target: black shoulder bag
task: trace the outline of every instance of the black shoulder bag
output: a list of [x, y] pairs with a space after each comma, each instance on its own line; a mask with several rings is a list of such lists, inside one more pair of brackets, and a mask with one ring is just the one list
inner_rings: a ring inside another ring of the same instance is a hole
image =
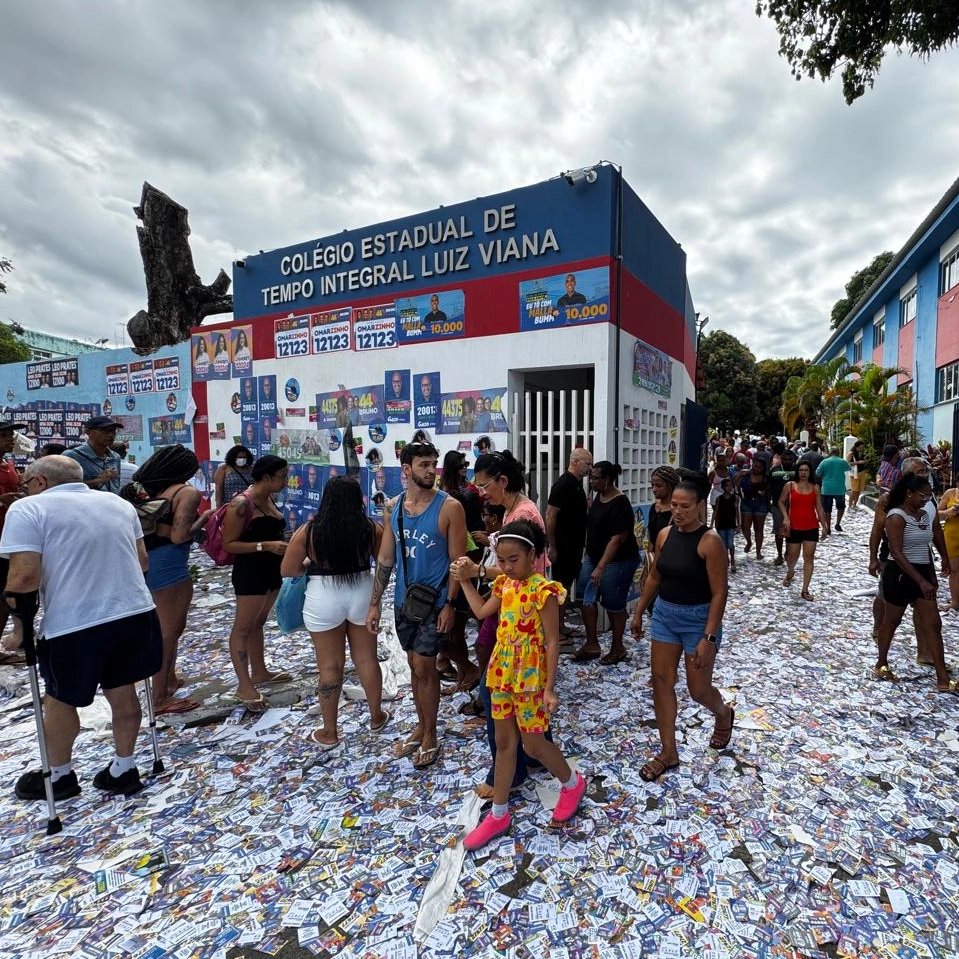
[[405, 496], [405, 492], [400, 498], [398, 505], [398, 527], [400, 535], [399, 551], [401, 555], [404, 574], [405, 591], [402, 609], [403, 616], [410, 622], [418, 624], [426, 621], [435, 610], [437, 601], [441, 594], [441, 589], [417, 583], [410, 583], [408, 573], [403, 520]]

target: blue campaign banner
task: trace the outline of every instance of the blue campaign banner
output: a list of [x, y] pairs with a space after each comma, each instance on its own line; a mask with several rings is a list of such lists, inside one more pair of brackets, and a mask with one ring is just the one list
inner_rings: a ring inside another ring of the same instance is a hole
[[481, 198], [251, 256], [233, 274], [234, 317], [242, 321], [270, 313], [312, 311], [380, 296], [393, 302], [406, 291], [481, 279], [611, 254], [617, 175], [611, 166], [596, 166], [596, 181], [570, 184], [562, 177], [488, 197]]
[[496, 432], [502, 432], [506, 430], [505, 418], [502, 413], [502, 398], [505, 393], [505, 388], [498, 389], [465, 391], [441, 394], [441, 418], [437, 432], [441, 434], [470, 434]]
[[344, 429], [348, 426], [358, 426], [384, 422], [384, 412], [383, 387], [380, 383], [367, 386], [316, 394], [317, 429]]
[[520, 330], [530, 331], [608, 321], [610, 305], [609, 272], [605, 266], [571, 273], [563, 273], [522, 282], [519, 286]]
[[257, 458], [259, 454], [259, 425], [257, 421], [246, 419], [241, 415], [241, 425], [240, 444], [246, 448]]
[[164, 416], [149, 418], [148, 422], [149, 434], [149, 444], [154, 447], [178, 444], [192, 444], [192, 432], [183, 415], [177, 416]]
[[397, 340], [402, 345], [411, 343], [453, 339], [465, 337], [465, 296], [462, 290], [448, 290], [438, 293], [430, 293], [395, 301]]
[[416, 373], [413, 378], [414, 384], [414, 427], [439, 430], [441, 419], [440, 373], [436, 372]]
[[408, 368], [404, 370], [386, 370], [385, 375], [384, 389], [385, 417], [385, 423], [409, 423], [412, 407], [410, 395], [410, 386], [411, 372]]
[[259, 389], [259, 412], [261, 417], [266, 416], [271, 417], [275, 422], [277, 410], [277, 379], [276, 375], [265, 375], [257, 378]]
[[240, 402], [240, 411], [241, 417], [245, 420], [257, 420], [259, 415], [257, 381], [255, 377], [251, 376], [247, 376], [240, 379], [240, 388], [239, 392]]

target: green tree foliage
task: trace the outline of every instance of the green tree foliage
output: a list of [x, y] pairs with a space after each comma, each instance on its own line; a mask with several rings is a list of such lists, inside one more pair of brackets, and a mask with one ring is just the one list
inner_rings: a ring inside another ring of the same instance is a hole
[[854, 274], [845, 285], [846, 295], [835, 303], [831, 311], [831, 329], [837, 329], [850, 311], [889, 265], [895, 255], [890, 251], [885, 251], [876, 256], [868, 266]]
[[747, 347], [730, 334], [722, 330], [716, 330], [701, 340], [700, 357], [706, 387], [699, 391], [699, 401], [706, 407], [709, 428], [722, 430], [747, 429], [752, 427], [758, 415], [757, 392], [757, 371], [755, 357]]
[[825, 364], [811, 365], [803, 375], [789, 377], [784, 389], [780, 417], [787, 436], [792, 436], [801, 428], [809, 429], [810, 433], [828, 432], [836, 408], [848, 395], [853, 381], [848, 377], [859, 373], [859, 368], [850, 364], [845, 357], [836, 357]]
[[789, 62], [793, 76], [798, 80], [804, 77], [828, 79], [837, 71], [841, 71], [844, 99], [851, 104], [873, 86], [888, 47], [927, 59], [934, 52], [954, 44], [959, 36], [959, 4], [954, 0], [804, 0], [757, 0], [756, 9], [757, 16], [767, 16], [775, 22], [780, 38], [780, 53]]
[[773, 434], [778, 435], [783, 432], [783, 425], [780, 418], [780, 411], [783, 401], [783, 394], [788, 380], [793, 376], [803, 377], [810, 365], [810, 361], [796, 357], [783, 359], [765, 359], [757, 362], [757, 390], [758, 416], [752, 426], [754, 432], [761, 434]]
[[0, 323], [0, 364], [28, 361], [32, 355], [29, 348], [16, 337], [10, 326]]
[[0, 294], [8, 292], [2, 277], [5, 274], [12, 272], [13, 268], [12, 264], [9, 259], [1, 255], [0, 256]]

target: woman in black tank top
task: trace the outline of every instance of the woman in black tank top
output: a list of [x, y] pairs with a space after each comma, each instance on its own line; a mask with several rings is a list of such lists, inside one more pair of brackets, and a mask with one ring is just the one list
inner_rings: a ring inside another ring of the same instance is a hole
[[685, 652], [687, 686], [693, 699], [710, 710], [717, 717], [709, 748], [723, 750], [730, 741], [734, 718], [733, 707], [726, 704], [712, 682], [714, 662], [722, 635], [722, 620], [727, 598], [727, 552], [716, 531], [708, 529], [699, 517], [704, 494], [697, 484], [683, 481], [676, 486], [671, 501], [673, 524], [659, 533], [655, 560], [632, 618], [632, 635], [642, 637], [643, 613], [657, 596], [652, 619], [651, 665], [654, 694], [654, 709], [661, 741], [661, 751], [641, 768], [640, 776], [650, 782], [679, 765], [675, 728], [677, 705], [675, 689], [681, 655]]

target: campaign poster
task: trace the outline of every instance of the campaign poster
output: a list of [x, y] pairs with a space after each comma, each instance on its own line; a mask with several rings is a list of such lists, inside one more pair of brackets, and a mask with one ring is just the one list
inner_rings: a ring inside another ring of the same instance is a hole
[[286, 533], [291, 535], [302, 522], [302, 510], [296, 506], [285, 501], [282, 510], [286, 523]]
[[395, 309], [392, 303], [353, 309], [353, 320], [354, 350], [361, 351], [394, 348], [397, 344]]
[[274, 353], [276, 358], [283, 359], [301, 356], [308, 356], [310, 352], [310, 316], [308, 315], [290, 316], [274, 321]]
[[520, 330], [529, 331], [607, 321], [610, 316], [609, 272], [607, 267], [598, 267], [571, 273], [564, 273], [519, 283], [520, 305]]
[[276, 421], [275, 417], [267, 416], [261, 416], [259, 424], [259, 455], [261, 456], [272, 453], [275, 440], [274, 436], [274, 432], [276, 425]]
[[350, 425], [350, 391], [345, 390], [334, 391], [316, 394], [316, 401], [317, 417], [316, 424], [319, 429], [345, 428]]
[[252, 324], [231, 328], [230, 332], [231, 363], [231, 377], [243, 377], [249, 375], [252, 370], [252, 352], [251, 348], [252, 332]]
[[132, 362], [129, 366], [131, 392], [135, 395], [150, 393], [155, 391], [154, 369], [152, 360]]
[[505, 387], [500, 389], [464, 391], [442, 394], [440, 427], [436, 431], [442, 434], [468, 434], [498, 432], [506, 432], [506, 422], [502, 407], [502, 398], [505, 393]]
[[67, 438], [78, 440], [84, 432], [83, 425], [92, 415], [89, 405], [73, 403], [69, 403], [65, 405], [64, 416], [64, 434]]
[[78, 357], [71, 357], [66, 359], [52, 361], [52, 370], [51, 374], [53, 387], [75, 386], [79, 385]]
[[157, 392], [176, 391], [180, 389], [179, 357], [154, 358], [153, 364], [155, 388]]
[[41, 409], [37, 411], [37, 429], [38, 437], [42, 442], [62, 440], [66, 438], [65, 427], [65, 411], [62, 406], [55, 409]]
[[193, 333], [191, 337], [191, 356], [192, 376], [195, 381], [210, 381], [213, 370], [212, 365], [212, 345], [209, 333]]
[[253, 420], [257, 420], [259, 415], [258, 402], [259, 403], [257, 382], [255, 377], [247, 376], [240, 379], [240, 388], [239, 392], [240, 402], [240, 406], [239, 410], [241, 418]]
[[440, 372], [428, 372], [413, 375], [414, 401], [414, 427], [419, 428], [425, 428], [439, 431], [441, 413]]
[[276, 454], [294, 464], [312, 463], [317, 464], [324, 464], [329, 462], [328, 452], [331, 447], [328, 431], [319, 431], [307, 429], [290, 429], [278, 424], [273, 431], [273, 443]]
[[344, 429], [349, 426], [358, 426], [382, 422], [384, 418], [383, 386], [379, 384], [344, 390], [316, 394], [317, 418], [317, 426], [322, 429]]
[[462, 290], [447, 290], [439, 292], [396, 300], [396, 319], [397, 337], [400, 344], [457, 339], [465, 336], [465, 297]]
[[212, 358], [209, 364], [207, 379], [212, 380], [225, 380], [231, 377], [231, 360], [229, 340], [229, 331], [217, 331], [208, 334], [208, 340], [212, 348]]
[[41, 362], [31, 363], [26, 364], [26, 387], [28, 391], [52, 387], [52, 365], [50, 361], [45, 361]]
[[255, 420], [243, 419], [241, 415], [240, 435], [238, 442], [252, 453], [255, 459], [257, 457], [259, 446], [259, 423]]
[[312, 354], [321, 354], [345, 351], [349, 351], [351, 346], [351, 325], [352, 311], [349, 307], [337, 310], [327, 311], [314, 314], [310, 317], [310, 331]]
[[140, 442], [144, 441], [143, 416], [139, 414], [132, 415], [128, 414], [114, 415], [113, 419], [121, 423], [121, 428], [118, 435], [125, 441]]
[[670, 357], [642, 341], [637, 340], [634, 348], [633, 369], [633, 384], [646, 389], [651, 392], [666, 397], [671, 397], [672, 361]]
[[323, 491], [323, 480], [321, 472], [321, 467], [314, 463], [310, 463], [300, 467], [303, 480], [302, 485], [302, 504], [305, 509], [318, 511]]
[[154, 447], [178, 444], [188, 444], [192, 443], [191, 429], [182, 414], [174, 416], [164, 416], [149, 418], [148, 423], [150, 445]]
[[410, 392], [411, 370], [387, 370], [384, 377], [385, 417], [385, 423], [409, 423], [412, 406]]
[[120, 364], [116, 365], [107, 365], [105, 368], [106, 391], [108, 396], [125, 396], [130, 392], [129, 381], [129, 369], [127, 364]]
[[259, 412], [261, 417], [271, 417], [275, 423], [277, 412], [277, 379], [276, 375], [268, 375], [258, 377], [259, 396]]

